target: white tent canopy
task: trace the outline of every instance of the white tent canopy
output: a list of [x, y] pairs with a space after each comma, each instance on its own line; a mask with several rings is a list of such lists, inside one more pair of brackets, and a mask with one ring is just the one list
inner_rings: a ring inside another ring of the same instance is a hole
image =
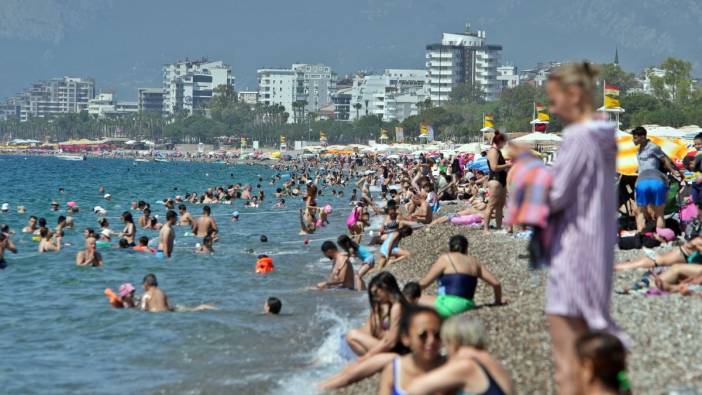
[[554, 134], [545, 133], [539, 132], [533, 132], [512, 140], [516, 142], [529, 143], [555, 142], [561, 142], [562, 138]]
[[672, 138], [682, 138], [685, 136], [686, 132], [680, 130], [669, 126], [662, 126], [654, 124], [648, 125], [642, 125], [646, 130], [648, 136], [667, 137]]

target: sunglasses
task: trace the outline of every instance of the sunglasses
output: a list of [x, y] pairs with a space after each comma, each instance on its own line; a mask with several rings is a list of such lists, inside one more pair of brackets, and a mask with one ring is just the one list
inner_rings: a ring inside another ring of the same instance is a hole
[[434, 339], [437, 340], [441, 340], [439, 331], [421, 331], [417, 335], [422, 342], [426, 342], [428, 338], [430, 333], [431, 333]]

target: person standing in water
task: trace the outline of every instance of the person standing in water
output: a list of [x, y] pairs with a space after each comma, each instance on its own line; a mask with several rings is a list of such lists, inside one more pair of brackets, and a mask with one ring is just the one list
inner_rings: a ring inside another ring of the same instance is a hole
[[158, 282], [156, 276], [150, 273], [145, 276], [143, 280], [143, 289], [146, 291], [141, 300], [141, 309], [148, 312], [156, 312], [173, 311], [173, 308], [169, 304], [168, 297], [158, 286]]
[[546, 87], [551, 113], [562, 119], [567, 126], [563, 131], [563, 142], [553, 169], [553, 185], [549, 194], [551, 240], [546, 247], [546, 260], [550, 267], [546, 290], [546, 310], [555, 366], [555, 379], [560, 395], [578, 394], [578, 362], [575, 350], [575, 340], [589, 330], [605, 330], [626, 340], [625, 335], [610, 316], [610, 303], [613, 279], [614, 249], [617, 235], [617, 203], [615, 187], [615, 165], [617, 150], [614, 123], [595, 120], [594, 109], [597, 70], [587, 62], [562, 66], [550, 74]]
[[169, 210], [166, 215], [166, 223], [162, 227], [159, 233], [159, 251], [162, 251], [165, 257], [171, 257], [172, 255], [175, 238], [175, 232], [173, 228], [176, 222], [177, 215], [173, 210]]
[[16, 255], [17, 249], [13, 242], [10, 240], [9, 236], [5, 234], [0, 232], [0, 269], [6, 268], [7, 264], [4, 258], [4, 253], [6, 249]]
[[76, 257], [76, 266], [103, 266], [103, 259], [100, 253], [96, 251], [96, 239], [93, 237], [88, 237], [85, 241], [85, 250], [79, 251]]
[[316, 287], [320, 289], [339, 288], [344, 288], [353, 290], [357, 288], [359, 289], [364, 289], [363, 284], [356, 284], [353, 268], [350, 262], [349, 256], [345, 253], [340, 252], [334, 242], [330, 241], [326, 241], [322, 244], [321, 249], [324, 255], [333, 262], [332, 270], [328, 281], [318, 283]]
[[187, 211], [187, 207], [183, 204], [182, 204], [178, 206], [180, 217], [179, 215], [178, 225], [184, 226], [193, 226], [193, 219], [191, 214]]
[[217, 240], [217, 236], [218, 228], [214, 218], [211, 217], [211, 210], [209, 206], [203, 206], [203, 215], [196, 220], [193, 224], [192, 231], [193, 235], [199, 237], [211, 236], [214, 242]]

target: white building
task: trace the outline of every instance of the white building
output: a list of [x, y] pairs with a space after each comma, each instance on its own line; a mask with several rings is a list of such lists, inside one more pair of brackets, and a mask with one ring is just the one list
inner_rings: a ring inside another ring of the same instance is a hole
[[563, 64], [555, 61], [551, 61], [547, 63], [538, 63], [534, 68], [528, 69], [524, 69], [519, 72], [519, 83], [528, 83], [532, 84], [536, 86], [544, 86], [551, 72], [558, 67], [559, 67]]
[[259, 92], [257, 91], [239, 91], [241, 92], [237, 92], [237, 95], [238, 101], [247, 104], [251, 105], [255, 105], [258, 101]]
[[221, 86], [229, 86], [233, 91], [235, 78], [232, 74], [230, 66], [221, 61], [209, 61], [204, 58], [200, 60], [187, 60], [165, 65], [163, 69], [164, 76], [163, 83], [163, 112], [171, 115], [183, 112], [189, 114], [196, 112], [204, 112], [210, 100], [216, 93], [216, 89]]
[[497, 67], [497, 79], [500, 86], [500, 91], [504, 89], [511, 89], [517, 87], [520, 83], [520, 78], [516, 66], [505, 65]]
[[651, 77], [663, 78], [666, 74], [665, 70], [654, 67], [650, 67], [645, 69], [643, 73], [643, 79], [640, 80], [642, 87], [643, 92], [647, 94], [652, 95], [654, 92], [651, 80]]
[[[330, 67], [320, 64], [293, 64], [290, 69], [261, 69], [257, 70], [259, 87], [258, 92], [258, 101], [267, 105], [275, 104], [284, 106], [289, 115], [288, 119], [289, 123], [299, 122], [303, 119], [306, 113], [312, 112], [319, 113], [322, 108], [327, 106], [333, 102], [332, 96], [336, 86], [336, 77]], [[293, 103], [298, 101], [306, 103], [304, 108], [294, 108]]]
[[425, 89], [426, 81], [426, 70], [386, 69], [382, 75], [356, 76], [351, 87], [349, 109], [349, 119], [354, 120], [367, 115], [377, 115], [382, 117], [384, 121], [396, 120], [401, 121], [410, 116], [418, 113], [418, 104], [425, 101], [428, 96]]
[[100, 118], [130, 114], [134, 114], [139, 112], [139, 102], [117, 102], [113, 93], [108, 92], [106, 93], [101, 93], [89, 101], [87, 110], [90, 115]]
[[30, 117], [40, 117], [70, 113], [78, 113], [87, 110], [88, 103], [95, 95], [95, 84], [94, 79], [74, 77], [65, 77], [61, 78], [56, 78], [35, 83], [27, 90], [13, 100], [20, 105], [20, 120], [25, 121]]
[[447, 102], [454, 86], [464, 83], [471, 83], [480, 88], [487, 100], [494, 100], [502, 87], [497, 79], [497, 66], [502, 48], [502, 45], [487, 45], [485, 31], [470, 32], [468, 25], [465, 33], [443, 33], [441, 43], [426, 45], [426, 64], [430, 98], [434, 104], [440, 105]]
[[164, 101], [164, 92], [163, 88], [138, 88], [138, 111], [144, 113], [155, 113], [159, 114], [163, 113]]

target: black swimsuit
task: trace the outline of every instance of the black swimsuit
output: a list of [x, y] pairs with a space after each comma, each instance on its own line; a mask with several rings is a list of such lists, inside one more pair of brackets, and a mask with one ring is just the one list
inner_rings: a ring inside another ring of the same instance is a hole
[[[502, 186], [506, 186], [507, 180], [507, 172], [504, 170], [497, 171], [493, 171], [490, 165], [490, 161], [488, 160], [489, 175], [488, 180], [495, 180], [499, 182]], [[500, 150], [497, 150], [498, 156], [498, 160], [496, 164], [501, 165], [507, 164]]]

